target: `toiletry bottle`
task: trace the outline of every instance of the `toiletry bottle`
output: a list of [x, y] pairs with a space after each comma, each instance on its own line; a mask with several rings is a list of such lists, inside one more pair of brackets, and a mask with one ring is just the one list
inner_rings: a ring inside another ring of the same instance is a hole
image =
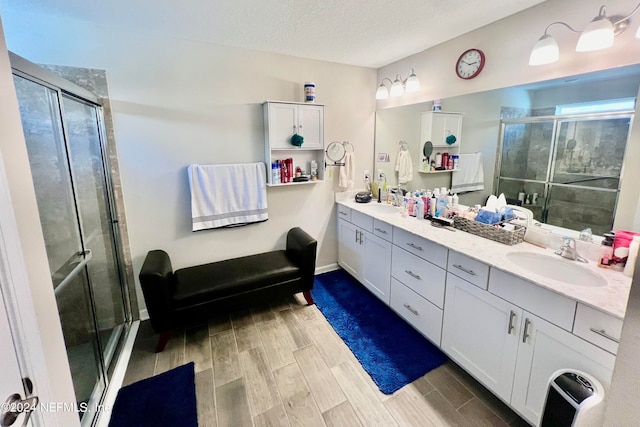
[[415, 211], [414, 213], [415, 205], [415, 199], [413, 196], [409, 196], [408, 201], [408, 215], [411, 216], [415, 216]]
[[634, 236], [631, 243], [629, 247], [629, 254], [623, 272], [626, 276], [633, 277], [636, 261], [640, 247], [640, 236]]
[[425, 206], [423, 200], [421, 196], [420, 195], [417, 199], [416, 208], [416, 218], [420, 220], [424, 220], [424, 208]]
[[452, 196], [452, 200], [453, 204], [452, 209], [457, 211], [458, 209], [459, 201], [459, 197], [457, 194], [457, 193]]
[[442, 155], [439, 151], [437, 154], [436, 152], [436, 158], [435, 162], [436, 164], [436, 168], [440, 168], [442, 165]]
[[604, 239], [601, 244], [598, 266], [605, 268], [609, 268], [613, 254], [613, 246], [614, 234], [610, 233], [604, 234]]
[[437, 200], [435, 192], [435, 190], [430, 201], [430, 216], [433, 218], [437, 217], [436, 216], [436, 210]]

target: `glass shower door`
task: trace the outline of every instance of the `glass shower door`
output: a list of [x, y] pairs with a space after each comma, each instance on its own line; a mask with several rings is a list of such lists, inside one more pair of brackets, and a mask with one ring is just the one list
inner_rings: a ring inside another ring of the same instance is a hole
[[88, 267], [88, 272], [94, 300], [96, 301], [95, 316], [106, 367], [110, 365], [127, 316], [125, 310], [124, 302], [125, 298], [114, 240], [114, 215], [111, 211], [103, 160], [98, 107], [64, 95], [62, 100], [72, 175], [75, 183], [76, 201], [78, 207], [85, 247], [92, 251], [92, 260]]
[[[87, 268], [91, 263], [92, 254], [85, 245], [81, 233], [79, 213], [76, 208], [72, 176], [62, 124], [58, 92], [48, 87], [15, 75], [14, 80], [17, 93], [39, 212], [55, 294], [78, 406], [90, 405], [101, 396], [105, 386], [102, 358], [93, 311], [93, 302], [91, 298]], [[80, 410], [79, 415], [83, 417], [84, 413]]]

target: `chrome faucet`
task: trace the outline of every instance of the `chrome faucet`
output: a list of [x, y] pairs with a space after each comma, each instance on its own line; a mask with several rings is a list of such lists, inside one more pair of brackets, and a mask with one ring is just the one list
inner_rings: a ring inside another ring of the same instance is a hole
[[563, 243], [559, 250], [555, 251], [555, 254], [567, 259], [581, 262], [585, 263], [589, 262], [586, 259], [578, 255], [576, 247], [576, 240], [572, 238], [566, 236], [562, 238]]

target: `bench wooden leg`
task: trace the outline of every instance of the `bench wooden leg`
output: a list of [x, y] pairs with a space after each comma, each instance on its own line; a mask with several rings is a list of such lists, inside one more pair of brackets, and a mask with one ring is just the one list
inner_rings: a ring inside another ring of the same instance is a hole
[[306, 301], [307, 301], [307, 305], [314, 305], [315, 303], [313, 299], [310, 291], [303, 291], [303, 295]]
[[162, 352], [164, 349], [171, 336], [171, 331], [165, 331], [160, 334], [160, 335], [155, 351], [157, 353]]

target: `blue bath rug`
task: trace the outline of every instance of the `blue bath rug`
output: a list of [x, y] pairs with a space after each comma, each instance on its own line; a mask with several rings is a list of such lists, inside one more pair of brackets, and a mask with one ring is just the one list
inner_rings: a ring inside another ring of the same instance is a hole
[[365, 370], [384, 394], [391, 394], [447, 361], [448, 357], [387, 306], [353, 278], [345, 271], [340, 269], [333, 272], [316, 275], [312, 295], [318, 308], [334, 329], [352, 351]]
[[187, 364], [166, 372], [121, 388], [118, 393], [112, 411], [109, 427], [152, 427], [169, 426], [198, 427], [195, 386], [194, 362]]

